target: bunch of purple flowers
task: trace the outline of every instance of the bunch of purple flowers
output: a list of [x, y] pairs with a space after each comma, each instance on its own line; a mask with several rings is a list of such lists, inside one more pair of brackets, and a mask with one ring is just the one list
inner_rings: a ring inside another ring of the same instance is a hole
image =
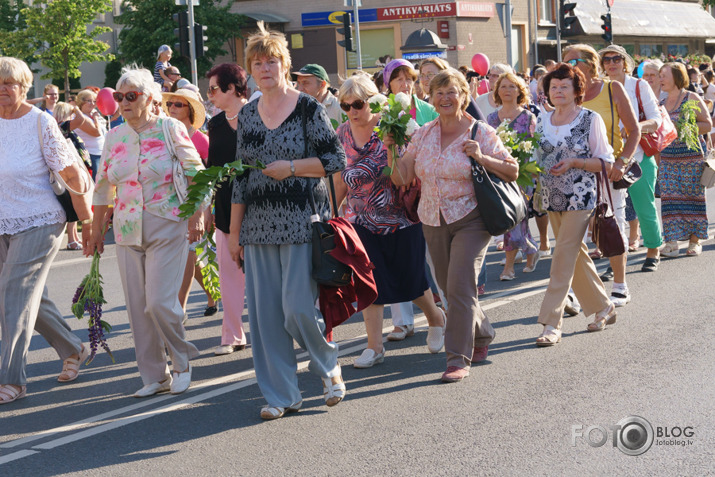
[[109, 355], [114, 363], [113, 356], [105, 338], [104, 331], [111, 332], [111, 325], [102, 319], [102, 305], [107, 303], [103, 296], [102, 277], [99, 271], [99, 264], [100, 256], [98, 252], [95, 252], [93, 258], [90, 271], [83, 279], [76, 291], [72, 301], [72, 312], [78, 319], [82, 319], [85, 312], [89, 313], [88, 325], [90, 348], [91, 351], [88, 360], [86, 364], [90, 364], [96, 355], [100, 345]]

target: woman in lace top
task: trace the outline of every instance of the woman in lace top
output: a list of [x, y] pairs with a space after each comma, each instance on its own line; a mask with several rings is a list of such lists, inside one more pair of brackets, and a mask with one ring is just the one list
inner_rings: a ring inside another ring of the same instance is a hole
[[[388, 148], [388, 163], [399, 168], [399, 173], [392, 173], [392, 181], [399, 186], [410, 184], [415, 176], [421, 180], [422, 188], [418, 214], [423, 224], [423, 230], [434, 265], [437, 284], [446, 292], [448, 305], [445, 344], [447, 368], [441, 379], [446, 382], [460, 381], [468, 376], [471, 363], [486, 360], [489, 345], [493, 340], [496, 333], [478, 303], [477, 277], [491, 238], [480, 215], [471, 177], [471, 158], [504, 180], [517, 180], [518, 164], [510, 155], [491, 126], [477, 122], [465, 112], [470, 96], [468, 83], [458, 70], [448, 69], [437, 74], [430, 83], [430, 95], [439, 117], [421, 128], [413, 135], [404, 156], [394, 162]], [[385, 137], [385, 146], [394, 145], [394, 139]]]
[[605, 126], [599, 115], [581, 106], [585, 91], [585, 76], [577, 69], [563, 62], [544, 78], [544, 87], [549, 101], [556, 109], [539, 116], [536, 133], [540, 138], [539, 164], [543, 170], [540, 176], [543, 194], [543, 207], [547, 210], [556, 241], [552, 259], [549, 284], [539, 314], [538, 322], [544, 326], [543, 331], [536, 341], [536, 346], [552, 346], [561, 341], [561, 327], [567, 293], [572, 288], [586, 315], [596, 314], [595, 321], [588, 326], [588, 331], [596, 331], [615, 321], [615, 307], [610, 301], [584, 243], [583, 238], [596, 203], [596, 183], [599, 179], [603, 163], [607, 174], [613, 162], [612, 149], [608, 143]]
[[88, 355], [88, 350], [72, 332], [54, 303], [49, 299], [45, 285], [51, 264], [59, 249], [65, 227], [66, 217], [49, 183], [49, 171], [58, 171], [71, 188], [79, 191], [86, 190], [87, 185], [81, 183], [79, 166], [74, 163], [66, 142], [55, 120], [51, 116], [26, 103], [26, 95], [33, 82], [32, 73], [26, 63], [14, 58], [0, 57], [0, 177], [0, 264], [0, 294], [3, 298], [3, 305], [0, 309], [0, 327], [2, 339], [0, 346], [0, 404], [5, 404], [25, 396], [27, 380], [25, 362], [33, 331], [37, 330], [53, 347], [64, 362], [58, 381], [67, 382], [77, 379], [80, 361]]
[[325, 110], [315, 99], [294, 89], [288, 82], [291, 64], [287, 41], [282, 33], [269, 31], [259, 22], [259, 30], [247, 39], [247, 67], [263, 94], [259, 99], [248, 103], [238, 112], [237, 131], [237, 157], [252, 165], [262, 162], [266, 167], [262, 170], [252, 169], [240, 179], [234, 180], [229, 245], [233, 259], [240, 263], [245, 259], [246, 291], [253, 356], [258, 384], [268, 404], [260, 413], [262, 419], [275, 419], [300, 408], [302, 399], [296, 376], [297, 365], [293, 344], [294, 340], [307, 350], [311, 361], [310, 370], [322, 378], [326, 405], [337, 405], [346, 393], [337, 359], [338, 350], [335, 343], [327, 342], [323, 334], [324, 325], [316, 314], [317, 284], [311, 277], [311, 219], [310, 194], [314, 196], [318, 214], [323, 220], [330, 217], [326, 186], [320, 178], [343, 169], [346, 164], [345, 155]]

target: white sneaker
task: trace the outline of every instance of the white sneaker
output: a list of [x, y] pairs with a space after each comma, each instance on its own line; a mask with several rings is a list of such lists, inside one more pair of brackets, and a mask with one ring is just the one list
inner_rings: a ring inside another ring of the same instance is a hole
[[142, 398], [152, 396], [156, 394], [166, 392], [170, 390], [172, 385], [172, 378], [170, 377], [165, 380], [161, 382], [157, 382], [149, 384], [143, 387], [139, 390], [132, 395], [137, 398]]
[[623, 307], [631, 301], [631, 295], [628, 289], [624, 290], [612, 291], [610, 299], [613, 304], [617, 307]]
[[363, 369], [372, 367], [373, 365], [383, 363], [384, 359], [385, 352], [384, 347], [382, 353], [377, 353], [371, 349], [367, 348], [363, 352], [360, 357], [355, 360], [353, 364], [354, 368]]
[[191, 383], [191, 365], [189, 365], [188, 371], [182, 373], [174, 372], [173, 375], [173, 380], [170, 387], [171, 391], [171, 394], [180, 394], [186, 391], [189, 387]]
[[[519, 264], [523, 262], [523, 255], [521, 250], [518, 250], [517, 255], [516, 254], [514, 263], [517, 264]], [[500, 261], [500, 265], [504, 266], [506, 263], [506, 258], [504, 258]]]

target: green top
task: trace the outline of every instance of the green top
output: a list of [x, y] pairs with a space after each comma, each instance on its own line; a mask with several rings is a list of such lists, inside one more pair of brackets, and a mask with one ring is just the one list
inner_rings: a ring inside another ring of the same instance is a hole
[[437, 118], [438, 114], [432, 105], [424, 101], [419, 99], [416, 95], [413, 95], [413, 101], [415, 105], [416, 111], [416, 116], [415, 120], [420, 127], [429, 122]]

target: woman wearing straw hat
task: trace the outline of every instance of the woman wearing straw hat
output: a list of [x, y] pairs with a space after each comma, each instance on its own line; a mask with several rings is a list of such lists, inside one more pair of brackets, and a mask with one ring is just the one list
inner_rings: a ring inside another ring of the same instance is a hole
[[[657, 174], [657, 166], [653, 157], [644, 155], [642, 147], [638, 145], [632, 159], [639, 163], [643, 172], [642, 177], [629, 188], [628, 192], [639, 221], [644, 244], [647, 249], [646, 259], [642, 267], [642, 271], [656, 271], [660, 262], [659, 249], [662, 244], [662, 232], [659, 218], [657, 213], [654, 193]], [[642, 133], [650, 133], [657, 130], [662, 121], [658, 107], [658, 100], [646, 81], [638, 79], [630, 75], [635, 65], [634, 61], [622, 46], [616, 45], [611, 45], [599, 51], [602, 67], [610, 79], [623, 84], [635, 111], [638, 116], [643, 115], [638, 125]], [[634, 231], [630, 231], [633, 238]]]
[[[185, 125], [189, 136], [205, 165], [208, 155], [208, 136], [199, 130], [205, 120], [205, 109], [197, 93], [183, 88], [175, 92], [162, 94], [162, 106], [167, 115], [180, 121]], [[182, 283], [179, 293], [179, 299], [185, 313], [193, 279], [194, 277], [206, 293], [208, 302], [204, 316], [211, 316], [217, 313], [216, 303], [208, 291], [204, 288], [200, 265], [198, 264], [195, 249], [196, 244], [191, 244], [190, 246]]]

